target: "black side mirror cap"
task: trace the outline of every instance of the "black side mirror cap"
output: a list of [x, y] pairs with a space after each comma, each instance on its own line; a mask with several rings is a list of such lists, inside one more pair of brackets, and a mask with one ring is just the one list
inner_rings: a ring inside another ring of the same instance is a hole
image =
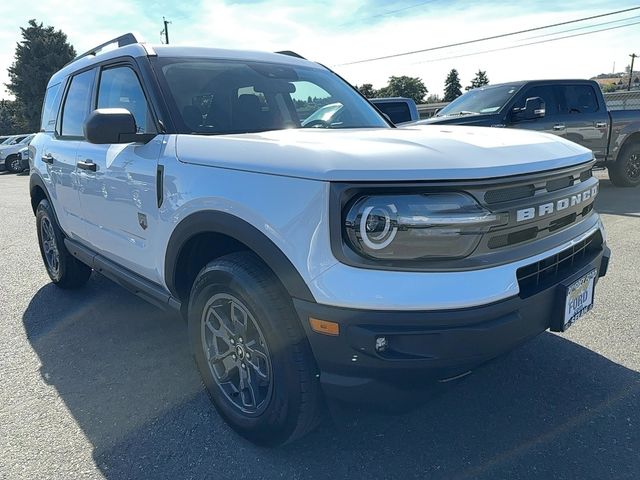
[[84, 125], [84, 135], [88, 142], [95, 144], [116, 144], [138, 142], [148, 143], [156, 134], [141, 134], [137, 133], [137, 128], [134, 116], [127, 110], [123, 108], [104, 108], [94, 110], [87, 119]]

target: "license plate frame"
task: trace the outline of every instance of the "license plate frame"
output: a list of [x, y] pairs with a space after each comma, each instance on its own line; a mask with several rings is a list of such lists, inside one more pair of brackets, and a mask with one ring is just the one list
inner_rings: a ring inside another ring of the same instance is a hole
[[551, 323], [551, 331], [564, 332], [590, 311], [594, 307], [595, 288], [598, 276], [598, 268], [593, 268], [587, 272], [571, 279], [564, 283], [560, 286], [557, 305], [557, 312]]

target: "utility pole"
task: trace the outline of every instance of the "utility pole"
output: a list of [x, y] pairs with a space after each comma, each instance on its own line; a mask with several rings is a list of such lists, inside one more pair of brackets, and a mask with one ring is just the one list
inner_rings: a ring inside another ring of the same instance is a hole
[[165, 39], [165, 44], [169, 44], [168, 24], [172, 23], [171, 22], [166, 20], [167, 19], [163, 16], [164, 29], [161, 31], [161, 35], [164, 35]]
[[628, 91], [630, 91], [631, 87], [633, 73], [634, 63], [635, 58], [639, 56], [634, 53], [629, 55], [631, 58], [631, 64], [629, 74]]

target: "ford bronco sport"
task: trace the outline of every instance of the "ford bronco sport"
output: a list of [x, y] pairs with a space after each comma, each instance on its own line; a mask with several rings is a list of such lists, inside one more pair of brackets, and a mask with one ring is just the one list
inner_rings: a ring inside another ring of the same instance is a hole
[[[81, 287], [95, 270], [157, 305], [180, 312], [188, 319], [189, 338], [203, 382], [217, 410], [235, 430], [256, 443], [274, 445], [293, 440], [317, 425], [324, 398], [389, 401], [414, 384], [456, 378], [547, 329], [563, 331], [592, 307], [596, 281], [607, 272], [609, 253], [600, 217], [593, 209], [599, 181], [592, 176], [593, 154], [583, 147], [549, 134], [453, 126], [424, 126], [396, 129], [344, 80], [326, 68], [290, 52], [270, 53], [146, 45], [128, 34], [112, 41], [119, 47], [105, 52], [102, 45], [76, 59], [50, 78], [43, 108], [42, 130], [32, 142], [30, 192], [42, 257], [52, 282], [63, 289]], [[342, 104], [339, 115], [305, 121], [324, 105]]]

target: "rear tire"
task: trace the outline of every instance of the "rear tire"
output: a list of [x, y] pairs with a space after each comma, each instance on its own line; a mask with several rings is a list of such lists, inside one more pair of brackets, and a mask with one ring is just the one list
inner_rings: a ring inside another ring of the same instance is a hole
[[84, 285], [91, 275], [92, 269], [72, 256], [68, 251], [64, 243], [64, 235], [58, 225], [48, 200], [44, 199], [39, 203], [36, 212], [36, 222], [40, 251], [48, 274], [52, 282], [57, 286], [64, 289], [75, 289]]
[[614, 164], [608, 167], [609, 175], [610, 179], [615, 186], [622, 187], [635, 187], [640, 185], [640, 142], [624, 146]]
[[233, 429], [245, 438], [259, 445], [274, 446], [289, 442], [306, 434], [316, 426], [320, 418], [322, 403], [315, 361], [288, 294], [271, 270], [265, 266], [257, 256], [250, 252], [240, 252], [224, 256], [210, 263], [198, 274], [191, 292], [188, 313], [189, 336], [198, 368], [208, 393], [218, 412]]

